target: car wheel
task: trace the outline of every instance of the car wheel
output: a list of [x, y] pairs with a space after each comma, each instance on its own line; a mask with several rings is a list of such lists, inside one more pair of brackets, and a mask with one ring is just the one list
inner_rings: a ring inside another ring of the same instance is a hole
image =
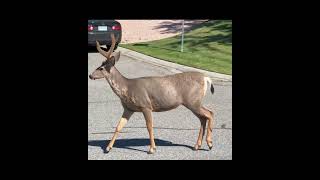
[[116, 44], [114, 49], [115, 51], [118, 47], [118, 44]]
[[110, 45], [106, 45], [106, 51], [110, 51], [109, 50], [111, 46]]
[[[106, 45], [107, 50], [108, 52], [111, 47], [111, 45]], [[118, 48], [118, 44], [116, 44], [114, 50], [114, 51]]]

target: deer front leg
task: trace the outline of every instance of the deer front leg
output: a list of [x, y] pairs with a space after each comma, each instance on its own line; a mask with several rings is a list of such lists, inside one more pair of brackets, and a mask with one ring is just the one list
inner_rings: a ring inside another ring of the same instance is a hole
[[146, 121], [146, 125], [149, 133], [150, 141], [150, 148], [148, 152], [148, 154], [153, 154], [155, 152], [156, 148], [154, 139], [153, 128], [153, 124], [152, 111], [149, 109], [145, 109], [142, 111]]
[[106, 149], [106, 153], [107, 153], [111, 150], [116, 139], [118, 135], [124, 126], [130, 118], [132, 116], [133, 112], [128, 110], [125, 108], [124, 107], [124, 111], [122, 116], [117, 126], [114, 134]]

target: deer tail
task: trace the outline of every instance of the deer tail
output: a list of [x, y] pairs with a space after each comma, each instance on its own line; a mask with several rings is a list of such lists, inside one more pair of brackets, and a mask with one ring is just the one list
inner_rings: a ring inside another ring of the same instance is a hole
[[214, 88], [212, 82], [212, 80], [208, 77], [206, 77], [204, 78], [208, 86], [209, 84], [210, 86], [210, 90], [213, 95], [214, 93]]

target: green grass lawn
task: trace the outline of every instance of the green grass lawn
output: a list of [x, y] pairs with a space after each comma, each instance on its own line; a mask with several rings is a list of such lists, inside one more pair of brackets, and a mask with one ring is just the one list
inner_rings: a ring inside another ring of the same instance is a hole
[[231, 75], [232, 69], [232, 21], [228, 20], [213, 20], [201, 24], [194, 27], [184, 34], [184, 52], [180, 52], [181, 44], [181, 35], [164, 39], [144, 43], [122, 44], [119, 46], [129, 49], [154, 57], [164, 60], [197, 68]]

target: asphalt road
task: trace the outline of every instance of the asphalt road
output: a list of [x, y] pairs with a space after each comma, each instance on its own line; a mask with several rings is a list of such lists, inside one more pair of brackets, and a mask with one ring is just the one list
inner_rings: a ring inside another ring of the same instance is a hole
[[[88, 159], [112, 159], [116, 160], [121, 159], [134, 159], [138, 160], [153, 159], [179, 159], [186, 160], [207, 159], [232, 160], [232, 82], [214, 82], [215, 92], [213, 96], [208, 89], [203, 104], [215, 113], [214, 119], [213, 140], [213, 149], [209, 151], [205, 141], [205, 137], [200, 151], [193, 151], [192, 148], [195, 144], [198, 136], [200, 125], [200, 121], [189, 110], [182, 106], [170, 111], [153, 113], [154, 121], [154, 133], [157, 150], [155, 154], [147, 154], [149, 147], [149, 136], [146, 128], [145, 121], [141, 113], [135, 113], [131, 118], [118, 137], [113, 148], [108, 154], [104, 154], [103, 149], [111, 138], [123, 111], [119, 98], [113, 92], [105, 79], [97, 80], [93, 81], [88, 78]], [[132, 78], [146, 76], [164, 75], [176, 73], [170, 69], [157, 66], [136, 60], [126, 56], [122, 56], [115, 66], [125, 77]], [[88, 54], [88, 75], [102, 63], [103, 58], [99, 53], [92, 52]]]

